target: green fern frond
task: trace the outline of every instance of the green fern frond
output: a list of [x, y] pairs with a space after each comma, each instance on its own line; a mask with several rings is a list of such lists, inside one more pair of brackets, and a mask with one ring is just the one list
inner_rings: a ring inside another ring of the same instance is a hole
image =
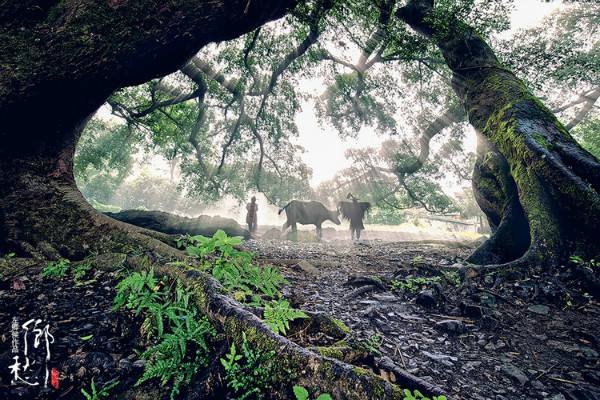
[[307, 318], [307, 315], [303, 311], [291, 308], [287, 300], [274, 300], [266, 305], [264, 311], [264, 318], [266, 325], [270, 327], [276, 333], [285, 335], [289, 329], [289, 323], [294, 320], [301, 318]]

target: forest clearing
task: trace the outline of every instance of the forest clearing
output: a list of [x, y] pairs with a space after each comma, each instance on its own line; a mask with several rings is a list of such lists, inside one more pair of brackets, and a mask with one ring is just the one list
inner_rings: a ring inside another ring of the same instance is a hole
[[0, 9], [0, 398], [12, 399], [451, 400], [589, 400], [600, 399], [600, 239], [600, 3], [594, 1], [490, 0], [101, 0], [9, 0]]

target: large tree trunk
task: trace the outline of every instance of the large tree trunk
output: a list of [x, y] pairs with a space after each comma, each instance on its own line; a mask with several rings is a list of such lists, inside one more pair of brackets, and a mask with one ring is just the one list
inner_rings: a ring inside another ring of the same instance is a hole
[[176, 70], [207, 42], [231, 39], [285, 13], [295, 0], [169, 1], [59, 1], [16, 0], [3, 3], [0, 14], [0, 156], [0, 250], [54, 257], [80, 257], [94, 250], [119, 247], [131, 239], [143, 246], [149, 243], [138, 230], [100, 215], [87, 205], [76, 187], [72, 172], [75, 147], [81, 132], [90, 115], [118, 88], [141, 83]]
[[[535, 264], [557, 264], [574, 253], [588, 258], [600, 255], [600, 242], [595, 238], [600, 217], [600, 163], [579, 145], [549, 110], [529, 92], [523, 82], [501, 64], [485, 41], [470, 27], [458, 21], [451, 21], [442, 32], [439, 27], [445, 24], [430, 24], [434, 0], [413, 0], [398, 11], [398, 16], [416, 30], [435, 40], [453, 74], [453, 87], [465, 107], [471, 123], [482, 137], [488, 140], [506, 162], [510, 176], [516, 185], [518, 200], [529, 228], [529, 245], [524, 254], [504, 266], [523, 266]], [[500, 203], [502, 218], [512, 230], [519, 229], [515, 224], [522, 224], [519, 207], [511, 201], [510, 189]], [[496, 264], [498, 260], [491, 251], [489, 257], [483, 257], [483, 251], [471, 258], [483, 264]], [[498, 229], [490, 240], [497, 240], [497, 234], [505, 234], [498, 220]], [[501, 202], [508, 202], [512, 207], [502, 207]], [[498, 156], [499, 165], [505, 162]]]

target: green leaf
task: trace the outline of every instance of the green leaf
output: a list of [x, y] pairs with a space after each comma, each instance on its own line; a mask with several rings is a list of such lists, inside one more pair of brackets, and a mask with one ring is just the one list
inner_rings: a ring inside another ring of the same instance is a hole
[[293, 385], [293, 391], [297, 400], [307, 400], [309, 397], [309, 392], [303, 387], [295, 385], [294, 387]]
[[316, 400], [333, 400], [330, 394], [325, 393], [320, 395], [319, 395]]

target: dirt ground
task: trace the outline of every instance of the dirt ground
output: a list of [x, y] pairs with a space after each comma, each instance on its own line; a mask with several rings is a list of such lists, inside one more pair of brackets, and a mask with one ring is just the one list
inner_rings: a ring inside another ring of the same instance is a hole
[[[324, 312], [342, 320], [358, 338], [405, 370], [442, 388], [450, 399], [524, 399], [581, 400], [600, 399], [600, 369], [599, 304], [584, 294], [587, 290], [578, 284], [568, 267], [532, 275], [518, 282], [493, 276], [465, 285], [456, 281], [455, 269], [473, 248], [463, 243], [390, 242], [381, 240], [350, 241], [337, 239], [318, 243], [283, 240], [251, 240], [244, 243], [262, 262], [277, 265], [289, 281], [284, 293], [297, 308]], [[118, 379], [121, 387], [132, 387], [144, 368], [135, 350], [140, 340], [140, 319], [112, 309], [119, 260], [106, 260], [116, 272], [91, 271], [77, 285], [71, 277], [45, 278], [40, 275], [41, 266], [22, 260], [25, 266], [17, 279], [0, 276], [0, 399], [29, 399], [39, 391], [26, 385], [11, 386], [11, 325], [16, 315], [21, 323], [34, 317], [48, 323], [55, 340], [52, 346], [52, 363], [60, 372], [60, 395], [48, 388], [40, 398], [81, 399], [81, 382], [87, 389], [93, 376], [99, 386]], [[433, 278], [423, 282], [414, 278]]]
[[[347, 240], [318, 243], [302, 243], [258, 240], [246, 243], [261, 258], [278, 265], [290, 283], [288, 295], [298, 307], [312, 311], [323, 311], [344, 321], [357, 336], [365, 340], [381, 337], [380, 351], [406, 370], [442, 388], [452, 399], [574, 399], [583, 400], [600, 399], [600, 339], [598, 335], [600, 308], [598, 303], [582, 295], [584, 289], [573, 287], [568, 269], [533, 276], [519, 282], [489, 276], [481, 284], [464, 286], [443, 277], [441, 270], [452, 270], [472, 249], [466, 247], [417, 243], [398, 243], [379, 241], [352, 242]], [[402, 282], [408, 277], [436, 277], [440, 280], [411, 289], [393, 289], [392, 281]], [[349, 279], [356, 276], [381, 278], [383, 288], [373, 284], [369, 291], [348, 284]]]

